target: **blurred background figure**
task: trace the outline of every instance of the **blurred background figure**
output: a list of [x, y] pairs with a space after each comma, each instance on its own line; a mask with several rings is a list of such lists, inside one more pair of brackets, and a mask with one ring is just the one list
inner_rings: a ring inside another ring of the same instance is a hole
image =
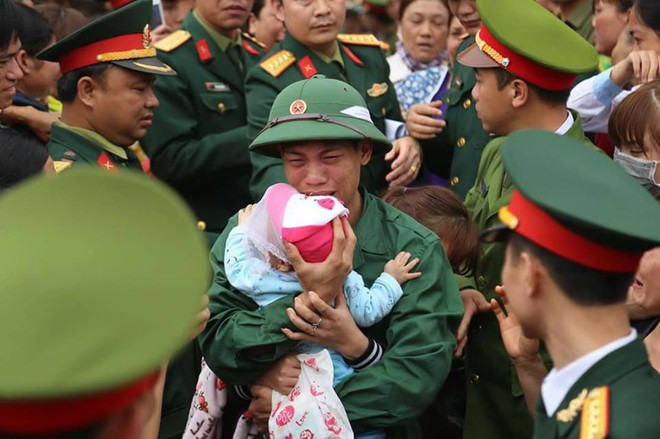
[[[569, 25], [573, 29], [585, 39], [593, 43], [593, 28], [592, 24], [593, 8], [593, 0], [551, 0], [555, 7], [545, 7], [548, 9]], [[547, 3], [542, 1], [542, 4]]]
[[247, 23], [248, 29], [248, 33], [253, 36], [265, 46], [264, 50], [269, 51], [275, 44], [283, 39], [285, 34], [285, 30], [284, 23], [276, 17], [272, 4], [270, 0], [255, 0]]
[[179, 29], [188, 13], [192, 10], [195, 5], [195, 0], [161, 0], [162, 7], [165, 23], [173, 31]]
[[55, 173], [54, 164], [43, 144], [28, 133], [6, 127], [0, 129], [0, 194], [16, 184], [36, 175]]
[[399, 11], [401, 0], [364, 0], [362, 4], [364, 11], [363, 18], [364, 28], [364, 32], [374, 34], [380, 41], [385, 43], [384, 48], [386, 55], [392, 54], [395, 49], [395, 44], [398, 39], [397, 33], [399, 17]]
[[[447, 60], [447, 40], [449, 28], [450, 13], [445, 1], [439, 0], [402, 0], [399, 11], [400, 33], [401, 39], [396, 44], [396, 52], [387, 58], [390, 69], [390, 81], [394, 84], [404, 117], [409, 108], [416, 103], [428, 103], [438, 83], [448, 75]], [[440, 70], [433, 70], [441, 66], [446, 66]]]
[[364, 21], [364, 10], [362, 1], [358, 0], [346, 0], [346, 16], [342, 32], [347, 34], [366, 33], [366, 27]]
[[600, 56], [600, 61], [599, 70], [602, 71], [612, 66], [611, 57], [612, 53], [623, 32], [624, 34], [627, 26], [629, 9], [632, 7], [632, 0], [594, 0], [594, 13], [592, 21], [592, 26], [594, 30], [593, 37], [595, 47]]
[[467, 38], [469, 37], [469, 34], [458, 18], [458, 17], [452, 15], [449, 24], [449, 30], [447, 38], [447, 60], [449, 64], [452, 68], [456, 52], [461, 43]]

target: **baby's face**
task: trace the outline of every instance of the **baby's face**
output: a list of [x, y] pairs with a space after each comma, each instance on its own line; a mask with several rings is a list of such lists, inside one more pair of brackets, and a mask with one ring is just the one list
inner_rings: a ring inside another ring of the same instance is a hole
[[278, 271], [282, 272], [286, 272], [293, 271], [293, 268], [291, 264], [278, 258], [274, 255], [270, 253], [268, 257], [268, 261], [272, 268], [273, 268]]

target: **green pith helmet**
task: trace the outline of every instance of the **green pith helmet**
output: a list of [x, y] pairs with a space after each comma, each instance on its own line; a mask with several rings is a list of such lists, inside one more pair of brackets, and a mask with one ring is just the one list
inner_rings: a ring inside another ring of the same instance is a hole
[[490, 241], [505, 239], [508, 233], [514, 232], [561, 257], [590, 268], [612, 272], [634, 272], [644, 251], [660, 245], [660, 204], [635, 180], [609, 158], [578, 141], [549, 132], [536, 130], [521, 130], [507, 137], [503, 144], [504, 166], [516, 187], [509, 206], [500, 209], [499, 217], [503, 224], [491, 229], [482, 236]]
[[329, 79], [322, 75], [317, 75], [309, 79], [300, 81], [286, 87], [276, 98], [271, 108], [269, 122], [250, 145], [249, 149], [258, 153], [280, 158], [279, 146], [288, 143], [315, 140], [356, 140], [371, 139], [375, 154], [385, 153], [391, 146], [390, 141], [377, 128], [373, 123], [365, 101], [355, 89], [347, 83], [333, 79]]
[[62, 74], [82, 68], [103, 63], [111, 63], [131, 70], [159, 75], [175, 75], [175, 71], [156, 57], [156, 50], [153, 46], [149, 26], [152, 15], [152, 0], [137, 0], [104, 15], [74, 32], [38, 54], [36, 58], [59, 63]]
[[29, 434], [55, 434], [95, 423], [128, 405], [148, 389], [161, 364], [178, 351], [191, 336], [209, 279], [208, 251], [191, 212], [170, 188], [133, 171], [112, 174], [86, 169], [72, 171], [53, 177], [42, 177], [26, 183], [0, 197], [0, 240], [3, 250], [0, 256], [0, 344], [2, 351], [0, 366], [0, 433]]

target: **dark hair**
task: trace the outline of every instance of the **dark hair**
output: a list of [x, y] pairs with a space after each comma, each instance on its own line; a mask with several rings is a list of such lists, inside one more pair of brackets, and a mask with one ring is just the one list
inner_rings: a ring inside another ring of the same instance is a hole
[[636, 9], [637, 15], [644, 24], [655, 31], [660, 33], [660, 2], [657, 0], [634, 0], [634, 8]]
[[410, 216], [439, 236], [446, 249], [448, 259], [454, 271], [459, 274], [467, 275], [473, 272], [481, 255], [481, 248], [478, 225], [471, 219], [468, 211], [459, 198], [449, 189], [438, 186], [424, 186], [416, 188], [397, 188], [391, 189], [383, 196], [383, 200]]
[[254, 0], [251, 12], [257, 17], [259, 17], [259, 15], [265, 4], [265, 0]]
[[17, 5], [14, 0], [0, 0], [0, 50], [6, 49], [16, 39], [22, 28], [21, 15]]
[[[399, 7], [398, 16], [399, 21], [401, 21], [404, 14], [409, 5], [416, 1], [417, 0], [402, 0]], [[449, 12], [449, 22], [451, 22], [452, 16], [451, 11], [448, 4], [448, 0], [437, 0], [444, 4], [447, 9]]]
[[112, 65], [109, 63], [102, 63], [82, 68], [64, 74], [58, 81], [58, 99], [64, 103], [71, 103], [76, 98], [78, 82], [83, 77], [88, 76], [103, 83], [107, 69]]
[[633, 5], [633, 0], [594, 0], [593, 6], [595, 10], [596, 5], [599, 1], [603, 3], [613, 4], [616, 8], [619, 13], [624, 13], [630, 10]]
[[44, 166], [48, 158], [48, 153], [44, 145], [33, 136], [18, 130], [11, 128], [0, 128], [0, 192], [5, 190], [16, 184], [33, 176], [41, 174]]
[[517, 79], [524, 81], [533, 93], [537, 95], [541, 101], [551, 104], [561, 104], [566, 105], [570, 92], [570, 88], [565, 90], [555, 91], [544, 89], [502, 68], [494, 68], [497, 81], [498, 90], [500, 90], [510, 83]]
[[105, 424], [102, 422], [84, 428], [79, 430], [60, 434], [52, 435], [28, 436], [11, 434], [0, 432], [0, 439], [93, 439], [97, 438], [102, 428]]
[[82, 13], [75, 9], [54, 3], [47, 3], [35, 6], [35, 9], [43, 15], [49, 22], [52, 28], [53, 33], [58, 41], [64, 38], [76, 30], [89, 22], [89, 19], [85, 17]]
[[567, 296], [574, 302], [581, 305], [609, 305], [623, 302], [626, 297], [628, 288], [632, 282], [635, 272], [625, 273], [608, 272], [589, 268], [572, 262], [544, 249], [518, 234], [511, 233], [508, 240], [508, 245], [511, 250], [515, 263], [522, 252], [527, 252], [533, 255], [538, 259], [548, 272], [550, 277]]
[[21, 41], [22, 47], [29, 56], [34, 57], [42, 50], [50, 44], [53, 37], [53, 32], [50, 24], [46, 18], [33, 8], [20, 4], [19, 8], [23, 25], [19, 35]]

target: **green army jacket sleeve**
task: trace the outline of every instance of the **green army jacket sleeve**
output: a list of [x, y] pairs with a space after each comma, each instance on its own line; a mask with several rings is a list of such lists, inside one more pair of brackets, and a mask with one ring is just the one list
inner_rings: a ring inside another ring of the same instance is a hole
[[[403, 284], [404, 295], [388, 317], [373, 327], [363, 329], [365, 334], [374, 338], [386, 348], [384, 356], [379, 363], [348, 378], [336, 388], [354, 427], [359, 431], [377, 428], [388, 428], [388, 437], [419, 438], [418, 426], [414, 420], [432, 400], [449, 372], [455, 340], [453, 335], [463, 311], [451, 269], [437, 236], [414, 221], [368, 193], [365, 197], [363, 214], [355, 230], [358, 241], [354, 256], [354, 270], [362, 275], [367, 285], [371, 285], [383, 270], [385, 263], [400, 251], [405, 250], [420, 258], [421, 278]], [[211, 261], [214, 271], [214, 281], [210, 292], [212, 316], [204, 333], [200, 338], [202, 350], [209, 365], [221, 378], [232, 384], [248, 384], [253, 382], [271, 367], [274, 362], [295, 348], [295, 343], [287, 340], [279, 328], [286, 327], [293, 328], [285, 312], [286, 308], [293, 306], [293, 296], [283, 298], [261, 309], [250, 299], [233, 289], [227, 282], [223, 262], [225, 239], [237, 220], [233, 219], [212, 250]]]
[[[609, 354], [593, 366], [573, 385], [556, 411], [549, 417], [547, 413], [541, 397], [537, 403], [534, 430], [534, 438], [539, 439], [604, 437], [604, 429], [607, 438], [657, 438], [660, 432], [660, 420], [658, 416], [660, 405], [660, 376], [649, 363], [647, 352], [642, 340], [639, 338], [631, 343]], [[586, 416], [590, 421], [584, 422]]]
[[[154, 123], [142, 143], [151, 158], [153, 171], [160, 178], [175, 186], [187, 186], [204, 184], [208, 177], [239, 166], [249, 166], [248, 145], [246, 123], [246, 107], [244, 97], [244, 76], [191, 13], [187, 17], [179, 33], [158, 43], [159, 50], [158, 57], [177, 71], [176, 76], [158, 76], [154, 88], [160, 104], [154, 112]], [[245, 71], [261, 58], [261, 47], [245, 39], [241, 51]], [[176, 45], [176, 38], [185, 41]]]
[[[326, 63], [315, 53], [288, 35], [264, 57], [262, 64], [253, 67], [248, 73], [246, 79], [246, 99], [248, 107], [248, 137], [253, 140], [267, 123], [271, 107], [277, 95], [290, 84], [310, 77], [314, 74], [322, 74], [329, 78], [348, 82], [361, 94], [368, 106], [373, 122], [381, 132], [385, 132], [385, 119], [403, 121], [395, 90], [389, 79], [389, 66], [379, 46], [350, 45], [338, 42], [338, 46], [345, 68], [345, 73], [337, 63]], [[253, 153], [250, 157], [253, 169], [250, 187], [250, 192], [254, 199], [260, 199], [267, 188], [274, 183], [286, 181], [283, 170], [281, 160]], [[390, 167], [381, 157], [372, 157], [369, 164], [363, 167], [361, 173], [361, 182], [370, 192], [377, 193], [386, 187], [384, 178]], [[373, 92], [375, 84], [382, 85], [377, 94]]]
[[[501, 339], [498, 322], [493, 313], [482, 313], [475, 316], [470, 325], [466, 351], [467, 401], [464, 434], [465, 439], [489, 437], [506, 438], [522, 438], [531, 436], [533, 424], [524, 400], [524, 396], [515, 371]], [[486, 146], [483, 152], [475, 184], [467, 194], [465, 205], [482, 232], [499, 223], [498, 214], [500, 208], [509, 204], [514, 188], [510, 178], [505, 171], [501, 149], [505, 137], [497, 137]], [[504, 246], [500, 243], [484, 244], [482, 255], [473, 277], [458, 283], [473, 286], [483, 294], [487, 301], [498, 298], [494, 288], [501, 283], [501, 271], [504, 261]], [[574, 123], [565, 135], [582, 142], [597, 153], [597, 149], [585, 136], [576, 113], [572, 111]], [[502, 422], [509, 418], [512, 422]]]

